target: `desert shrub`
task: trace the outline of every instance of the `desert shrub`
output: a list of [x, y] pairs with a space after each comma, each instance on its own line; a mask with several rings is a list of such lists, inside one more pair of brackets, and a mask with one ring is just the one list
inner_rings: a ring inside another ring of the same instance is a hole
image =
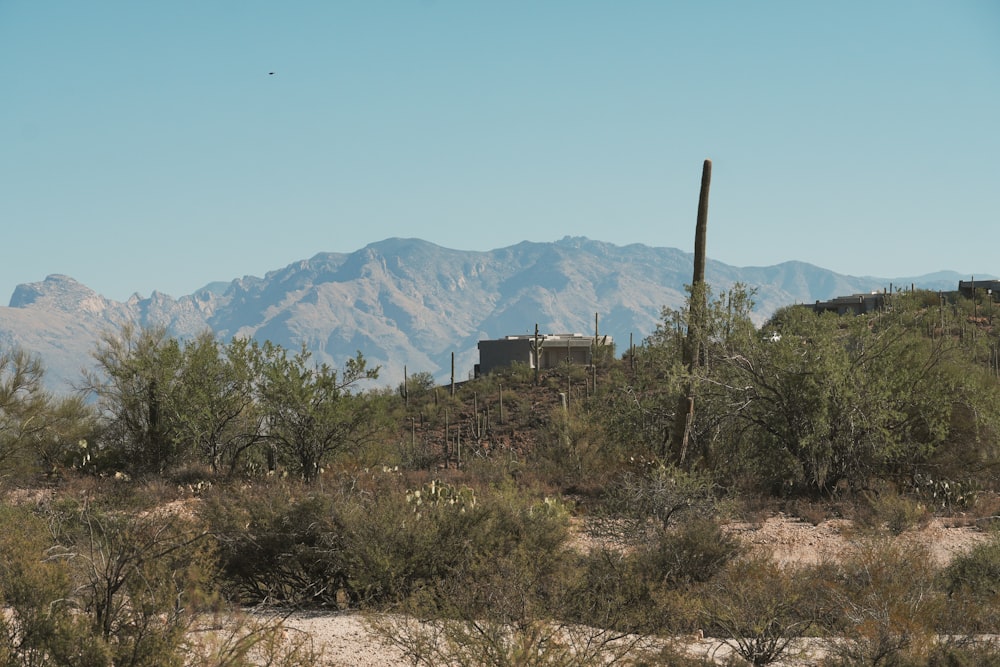
[[432, 480], [409, 490], [398, 477], [381, 476], [340, 489], [324, 491], [276, 483], [209, 499], [203, 511], [218, 541], [223, 572], [230, 594], [245, 603], [274, 602], [314, 605], [384, 606], [399, 603], [421, 588], [430, 587], [449, 577], [467, 561], [486, 553], [499, 557], [520, 549], [544, 558], [558, 551], [566, 538], [567, 514], [556, 501], [535, 502], [511, 492], [487, 491], [481, 496], [467, 487]]
[[[383, 640], [399, 648], [416, 665], [561, 665], [614, 664], [633, 651], [641, 639], [612, 627], [629, 595], [621, 593], [612, 600], [602, 599], [600, 594], [629, 583], [618, 580], [616, 568], [593, 568], [586, 576], [576, 554], [565, 548], [567, 511], [554, 500], [537, 501], [508, 489], [477, 491], [476, 504], [426, 501], [414, 507], [407, 524], [427, 522], [435, 545], [431, 566], [438, 570], [408, 591], [408, 596], [392, 607], [398, 614], [371, 617], [368, 622]], [[586, 585], [599, 581], [604, 587], [600, 592], [588, 591]], [[600, 626], [582, 625], [583, 618], [604, 621]], [[419, 498], [428, 499], [425, 486]], [[378, 536], [372, 534], [371, 541], [377, 545]]]
[[360, 602], [371, 605], [391, 604], [403, 600], [416, 589], [433, 584], [476, 548], [490, 528], [483, 526], [490, 521], [490, 511], [479, 506], [475, 493], [468, 489], [433, 480], [412, 490], [394, 489], [350, 500], [342, 509], [351, 589]]
[[109, 512], [82, 505], [71, 514], [52, 517], [52, 522], [58, 522], [54, 546], [47, 551], [48, 557], [64, 563], [74, 584], [70, 597], [76, 610], [90, 620], [93, 632], [109, 647], [114, 665], [181, 665], [189, 631], [199, 611], [216, 607], [217, 602], [210, 588], [215, 572], [213, 545], [200, 525], [193, 520], [166, 512]]
[[1000, 534], [994, 534], [989, 541], [976, 545], [972, 550], [953, 559], [943, 573], [946, 590], [950, 594], [964, 591], [971, 592], [990, 598], [1000, 593]]
[[954, 558], [941, 574], [941, 586], [948, 596], [950, 607], [956, 611], [948, 615], [945, 631], [953, 633], [994, 633], [1000, 630], [1000, 534], [994, 534], [989, 541], [979, 544], [969, 551]]
[[827, 520], [833, 513], [832, 509], [822, 504], [805, 499], [795, 498], [787, 501], [784, 506], [786, 513], [791, 516], [798, 518], [809, 523], [815, 527]]
[[110, 646], [92, 631], [89, 619], [77, 613], [70, 594], [74, 586], [66, 561], [48, 558], [47, 551], [52, 545], [47, 522], [25, 508], [0, 507], [0, 579], [0, 605], [5, 610], [0, 616], [0, 665], [12, 667], [19, 665], [44, 665], [52, 662], [85, 666], [109, 665], [111, 658]]
[[908, 530], [925, 526], [933, 517], [923, 503], [903, 495], [890, 491], [883, 493], [866, 493], [854, 507], [851, 516], [856, 526], [871, 531], [887, 530], [894, 535], [898, 535]]
[[575, 573], [567, 595], [572, 597], [572, 603], [566, 606], [568, 618], [575, 622], [627, 632], [650, 634], [691, 632], [698, 628], [701, 615], [699, 599], [703, 592], [702, 586], [713, 578], [732, 560], [742, 553], [743, 548], [737, 539], [727, 534], [715, 519], [708, 517], [691, 517], [660, 533], [657, 539], [646, 539], [633, 548], [625, 550], [596, 549], [580, 556], [574, 565]]
[[[266, 664], [276, 667], [298, 667], [321, 664], [321, 655], [300, 641], [287, 641], [279, 618], [249, 619], [222, 604], [210, 590], [214, 572], [211, 545], [191, 522], [168, 515], [113, 513], [80, 504], [67, 514], [68, 502], [60, 502], [47, 514], [9, 507], [0, 508], [0, 604], [0, 665], [5, 667], [63, 665], [82, 667], [140, 666], [161, 667], [200, 667], [207, 665], [238, 667]], [[210, 621], [229, 617], [229, 621], [213, 626]]]
[[601, 424], [576, 404], [565, 411], [560, 407], [553, 409], [548, 423], [539, 434], [540, 440], [531, 458], [531, 465], [537, 472], [566, 492], [592, 492], [601, 490], [618, 467], [618, 452], [609, 446], [603, 434]]
[[804, 635], [813, 623], [812, 606], [807, 599], [813, 594], [794, 573], [781, 568], [770, 558], [751, 558], [732, 561], [707, 585], [703, 600], [703, 615], [705, 631], [719, 637], [746, 661], [753, 665], [766, 665], [778, 661], [788, 652], [793, 641]]
[[644, 655], [636, 657], [630, 664], [636, 667], [714, 667], [719, 663], [710, 656], [693, 656], [682, 649], [669, 644], [649, 651]]
[[975, 502], [966, 516], [967, 520], [985, 528], [998, 526], [998, 519], [1000, 519], [1000, 494], [993, 492], [983, 492], [978, 495]]
[[586, 554], [578, 556], [573, 563], [573, 575], [569, 580], [565, 608], [563, 612], [564, 619], [571, 622], [623, 632], [652, 634], [664, 628], [664, 618], [655, 595], [656, 585], [638, 571], [635, 559], [630, 559], [618, 550], [594, 549]]
[[707, 582], [744, 550], [738, 539], [726, 533], [716, 519], [708, 517], [693, 517], [673, 528], [662, 532], [658, 539], [638, 548], [631, 557], [636, 560], [636, 567], [644, 576], [671, 586], [681, 586]]
[[210, 486], [215, 476], [210, 465], [196, 461], [187, 461], [168, 471], [165, 476], [165, 480], [181, 489], [198, 490]]
[[[988, 639], [969, 643], [957, 644], [946, 642], [928, 648], [926, 652], [896, 656], [878, 663], [897, 667], [1000, 667], [1000, 651], [994, 641]], [[841, 656], [831, 656], [820, 662], [821, 667], [852, 667], [871, 664], [854, 660]]]
[[[467, 560], [434, 587], [418, 590], [401, 609], [407, 613], [370, 618], [368, 623], [384, 641], [398, 647], [414, 665], [521, 666], [546, 666], [634, 664], [648, 642], [643, 637], [604, 625], [582, 625], [573, 614], [581, 609], [580, 588], [576, 569], [566, 551], [540, 558], [530, 549], [519, 548], [496, 556], [482, 552]], [[603, 602], [605, 609], [621, 606], [624, 599]]]
[[225, 589], [232, 598], [244, 604], [269, 603], [296, 604], [335, 604], [338, 596], [347, 590], [347, 569], [343, 543], [343, 531], [338, 523], [331, 496], [317, 490], [307, 490], [299, 485], [273, 482], [211, 494], [206, 499], [201, 512], [216, 539]]
[[995, 640], [978, 641], [971, 643], [960, 645], [945, 644], [934, 647], [923, 661], [914, 663], [914, 667], [1000, 667], [1000, 649]]
[[837, 563], [828, 564], [829, 579], [823, 589], [825, 606], [837, 612], [832, 624], [823, 629], [832, 637], [839, 637], [828, 644], [829, 652], [842, 664], [891, 665], [910, 657], [924, 655], [933, 643], [944, 607], [944, 600], [935, 587], [936, 572], [926, 549], [916, 546], [904, 546], [887, 541], [873, 540], [861, 544], [858, 552]]
[[690, 472], [654, 461], [641, 461], [620, 474], [609, 486], [587, 527], [594, 534], [627, 544], [647, 544], [661, 541], [664, 530], [674, 524], [695, 517], [708, 517], [715, 513], [717, 506], [713, 485], [708, 477], [696, 472]]

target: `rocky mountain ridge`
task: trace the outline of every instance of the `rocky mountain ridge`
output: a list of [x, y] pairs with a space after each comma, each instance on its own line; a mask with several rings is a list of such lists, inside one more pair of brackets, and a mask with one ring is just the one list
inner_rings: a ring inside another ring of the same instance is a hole
[[[124, 302], [109, 300], [66, 275], [51, 275], [42, 282], [18, 285], [7, 308], [0, 308], [0, 346], [18, 345], [42, 357], [53, 389], [66, 388], [77, 381], [101, 332], [131, 320], [143, 326], [164, 325], [176, 337], [189, 338], [209, 328], [225, 341], [237, 335], [267, 339], [293, 350], [305, 345], [317, 359], [338, 367], [358, 350], [382, 369], [380, 383], [393, 384], [402, 378], [404, 364], [410, 373], [425, 371], [446, 380], [454, 352], [457, 380], [467, 377], [478, 360], [478, 340], [534, 331], [536, 322], [543, 333], [593, 331], [595, 313], [599, 314], [601, 333], [612, 335], [623, 349], [631, 335], [637, 343], [654, 330], [663, 306], [681, 307], [692, 272], [692, 255], [673, 248], [656, 248], [638, 244], [619, 246], [577, 236], [550, 243], [525, 242], [492, 251], [457, 251], [417, 239], [388, 238], [351, 253], [321, 253], [258, 277], [248, 276], [227, 283], [214, 283], [178, 299], [155, 291], [147, 299], [136, 294]], [[781, 306], [900, 286], [954, 290], [961, 274], [943, 272], [920, 278], [849, 277], [797, 261], [766, 267], [735, 267], [709, 260], [706, 277], [715, 292], [739, 282], [756, 289], [755, 317], [760, 323]]]

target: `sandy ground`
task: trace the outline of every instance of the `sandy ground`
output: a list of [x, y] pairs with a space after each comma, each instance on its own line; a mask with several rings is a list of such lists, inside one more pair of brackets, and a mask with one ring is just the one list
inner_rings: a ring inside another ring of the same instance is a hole
[[[815, 525], [778, 514], [758, 524], [733, 524], [729, 528], [754, 550], [769, 551], [779, 563], [790, 566], [813, 564], [825, 559], [842, 557], [850, 553], [855, 536], [849, 521], [834, 519]], [[317, 648], [321, 648], [331, 665], [339, 667], [402, 667], [409, 664], [396, 648], [383, 646], [365, 627], [358, 614], [317, 615], [291, 615], [286, 621], [289, 632], [307, 632]], [[988, 537], [982, 532], [970, 527], [955, 527], [941, 520], [936, 519], [918, 531], [909, 531], [895, 538], [904, 542], [918, 542], [927, 546], [937, 563], [943, 565]], [[727, 646], [710, 639], [693, 637], [684, 639], [685, 649], [694, 655], [712, 656], [721, 664], [730, 653]]]
[[306, 633], [311, 639], [315, 648], [320, 649], [331, 667], [402, 667], [410, 664], [398, 649], [382, 645], [376, 637], [369, 632], [363, 623], [361, 615], [352, 613], [326, 615], [301, 613], [289, 616], [283, 623], [290, 633], [299, 632]]
[[[753, 549], [770, 552], [778, 563], [784, 565], [810, 565], [825, 560], [841, 558], [849, 554], [859, 534], [853, 528], [851, 521], [844, 519], [829, 519], [815, 526], [810, 523], [781, 515], [777, 515], [756, 526], [749, 524], [732, 524], [729, 528]], [[957, 555], [968, 551], [977, 544], [988, 539], [986, 534], [974, 528], [958, 526], [941, 519], [933, 519], [924, 528], [904, 532], [895, 539], [903, 543], [918, 543], [926, 546], [937, 565], [944, 565]]]

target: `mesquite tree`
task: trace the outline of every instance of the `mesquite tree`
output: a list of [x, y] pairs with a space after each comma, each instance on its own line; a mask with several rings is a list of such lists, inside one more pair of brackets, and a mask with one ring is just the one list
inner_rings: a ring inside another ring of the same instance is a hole
[[377, 401], [351, 391], [360, 381], [377, 379], [379, 367], [369, 368], [360, 352], [346, 363], [341, 372], [322, 364], [315, 365], [310, 362], [310, 354], [305, 348], [290, 357], [283, 349], [268, 342], [264, 344], [265, 361], [261, 389], [261, 402], [267, 421], [267, 437], [275, 447], [280, 458], [307, 481], [314, 481], [322, 465], [329, 457], [372, 436], [377, 428]]

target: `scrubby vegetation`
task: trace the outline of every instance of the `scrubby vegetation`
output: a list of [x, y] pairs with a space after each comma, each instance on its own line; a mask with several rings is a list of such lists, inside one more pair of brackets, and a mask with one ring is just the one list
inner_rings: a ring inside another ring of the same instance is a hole
[[[738, 286], [708, 301], [695, 345], [700, 363], [685, 363], [691, 334], [686, 312], [665, 310], [661, 326], [642, 345], [618, 357], [596, 349], [593, 368], [565, 365], [541, 374], [520, 366], [455, 386], [437, 387], [428, 373], [418, 372], [392, 391], [361, 388], [379, 376], [360, 353], [339, 369], [312, 363], [307, 353], [239, 339], [224, 344], [207, 335], [183, 343], [158, 330], [123, 329], [104, 336], [78, 396], [55, 398], [42, 391], [40, 364], [19, 349], [0, 350], [0, 474], [5, 496], [0, 516], [0, 664], [143, 665], [317, 664], [322, 658], [307, 645], [283, 642], [280, 621], [261, 620], [249, 612], [259, 608], [371, 611], [371, 626], [418, 665], [699, 665], [667, 640], [701, 632], [729, 643], [735, 660], [759, 666], [795, 656], [806, 638], [825, 650], [816, 660], [829, 665], [951, 665], [1000, 663], [1000, 652], [983, 638], [1000, 633], [1000, 536], [938, 568], [923, 551], [887, 540], [945, 514], [991, 532], [997, 517], [1000, 405], [997, 331], [971, 300], [917, 292], [891, 295], [881, 312], [848, 318], [787, 307], [759, 329], [749, 321], [753, 294]], [[779, 507], [817, 523], [835, 513], [854, 520], [860, 548], [834, 561], [792, 568], [748, 549], [724, 527], [728, 521], [753, 518]]]

